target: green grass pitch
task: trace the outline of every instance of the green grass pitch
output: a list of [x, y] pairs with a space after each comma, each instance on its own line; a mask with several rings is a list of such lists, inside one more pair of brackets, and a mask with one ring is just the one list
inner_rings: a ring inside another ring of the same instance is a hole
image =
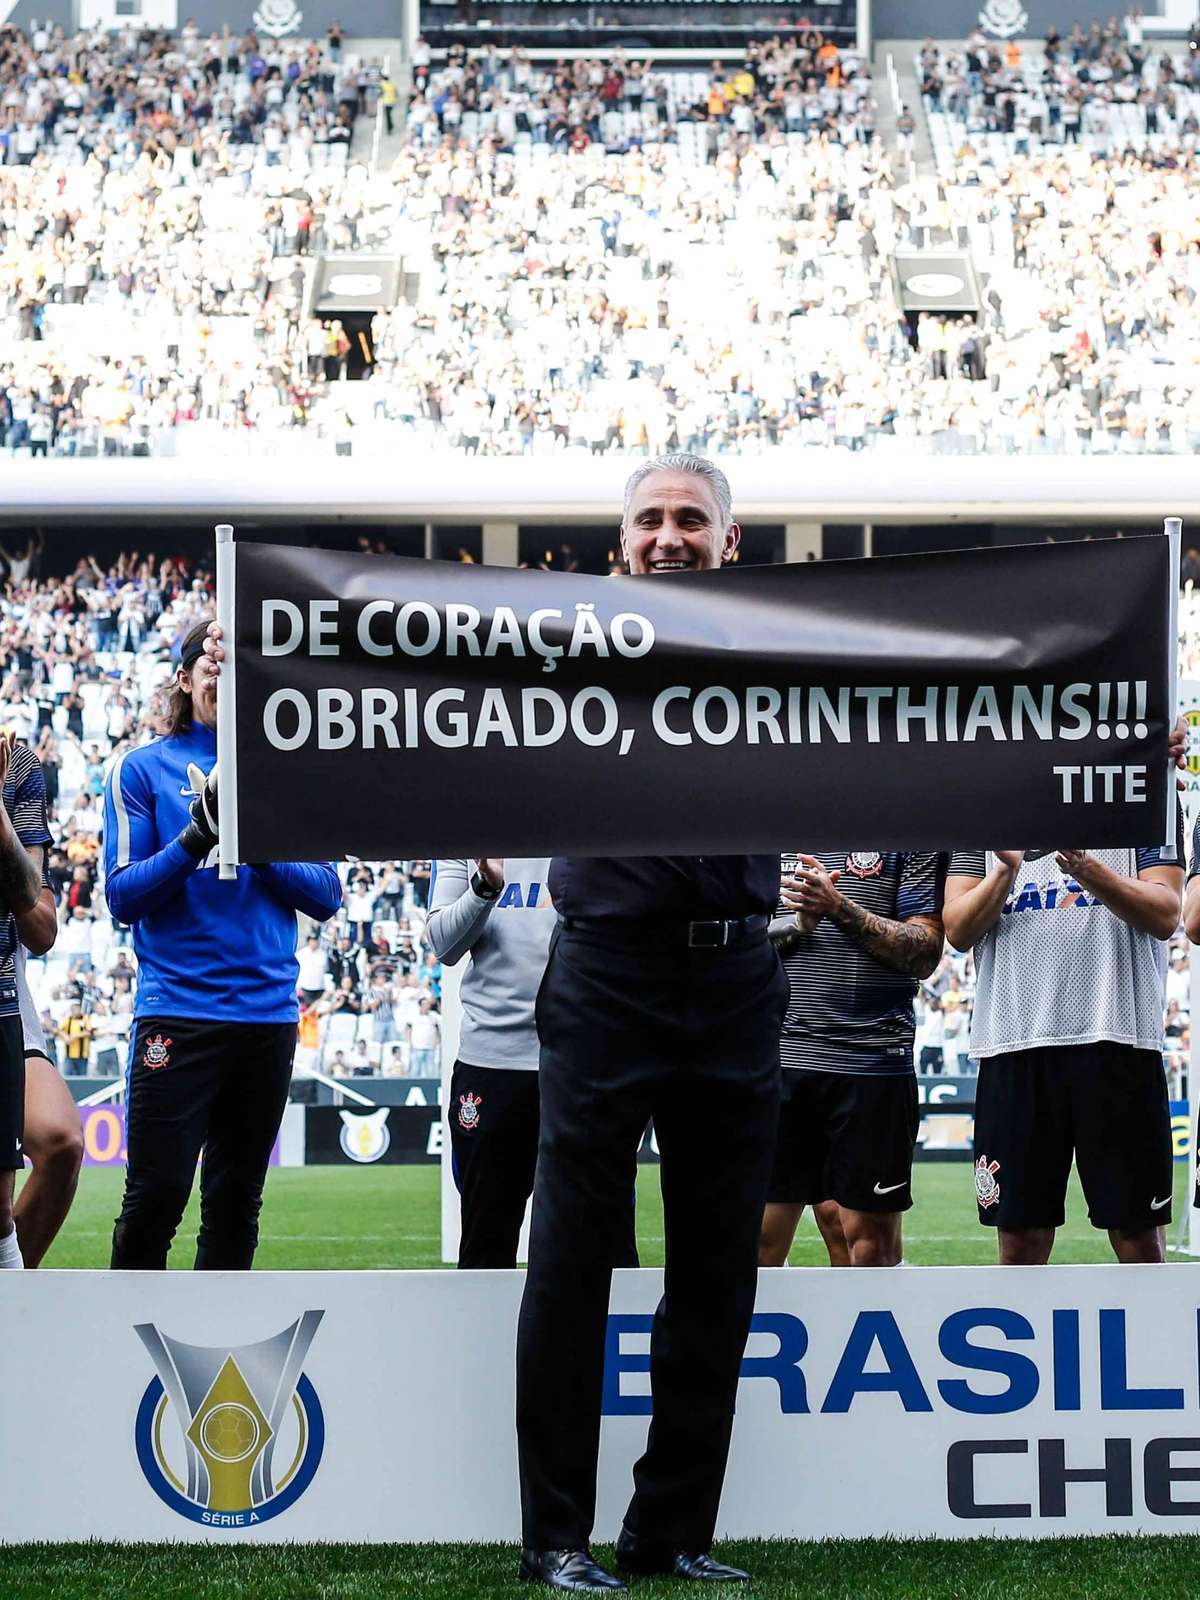
[[[290, 1168], [273, 1171], [268, 1178], [256, 1265], [261, 1269], [441, 1268], [439, 1171], [434, 1165]], [[915, 1265], [979, 1265], [995, 1261], [995, 1235], [976, 1221], [972, 1169], [968, 1162], [918, 1163], [914, 1170], [914, 1206], [904, 1221], [905, 1260]], [[120, 1203], [124, 1171], [111, 1168], [86, 1168], [72, 1213], [45, 1263], [47, 1267], [100, 1268], [108, 1265], [112, 1224]], [[1077, 1181], [1071, 1181], [1067, 1224], [1058, 1237], [1054, 1259], [1062, 1264], [1111, 1261], [1107, 1237], [1090, 1227]], [[662, 1211], [655, 1168], [642, 1167], [638, 1185], [638, 1238], [643, 1265], [661, 1265], [663, 1257]], [[171, 1255], [171, 1267], [189, 1268], [194, 1252], [199, 1207], [194, 1193]], [[806, 1215], [792, 1253], [792, 1265], [817, 1265], [825, 1260], [822, 1243]], [[1175, 1217], [1179, 1219], [1187, 1200], [1186, 1164], [1176, 1166]]]
[[[714, 1600], [1160, 1600], [1176, 1600], [1194, 1594], [1200, 1542], [1197, 1538], [1116, 1537], [1043, 1541], [841, 1541], [807, 1545], [784, 1541], [730, 1543], [717, 1552], [753, 1572], [751, 1585], [684, 1585], [668, 1580], [633, 1580], [633, 1600], [679, 1600], [702, 1593]], [[0, 1590], [7, 1600], [371, 1600], [499, 1600], [548, 1593], [516, 1584], [516, 1548], [495, 1545], [409, 1546], [324, 1545], [241, 1548], [91, 1544], [68, 1546], [19, 1546], [0, 1551]], [[612, 1547], [596, 1545], [597, 1557], [612, 1560]]]
[[[12, 1546], [0, 1551], [0, 1600], [409, 1600], [476, 1600], [536, 1593], [515, 1584], [516, 1550], [502, 1545], [230, 1547], [92, 1544], [69, 1546]], [[1200, 1562], [1200, 1537], [1117, 1537], [1029, 1542], [865, 1541], [806, 1545], [791, 1541], [731, 1544], [717, 1552], [755, 1574], [750, 1588], [705, 1587], [715, 1600], [962, 1600], [1172, 1600], [1195, 1592]], [[257, 1265], [263, 1269], [440, 1268], [439, 1174], [435, 1166], [283, 1169], [269, 1176]], [[975, 1220], [971, 1168], [967, 1163], [917, 1165], [913, 1209], [905, 1219], [905, 1259], [914, 1264], [982, 1264], [994, 1261], [994, 1236]], [[120, 1201], [122, 1172], [91, 1168], [84, 1172], [75, 1208], [46, 1265], [68, 1268], [106, 1267], [112, 1222]], [[1090, 1228], [1076, 1182], [1054, 1259], [1065, 1263], [1111, 1260], [1106, 1238]], [[645, 1167], [638, 1177], [638, 1235], [644, 1263], [662, 1263], [662, 1215], [655, 1170]], [[187, 1268], [194, 1248], [197, 1214], [194, 1196], [171, 1257], [172, 1267]], [[666, 1580], [634, 1582], [634, 1600], [663, 1600], [697, 1592]], [[821, 1243], [807, 1218], [791, 1258], [796, 1266], [823, 1261]], [[1186, 1168], [1177, 1167], [1176, 1217], [1186, 1202]], [[597, 1555], [611, 1559], [611, 1549], [600, 1544]]]

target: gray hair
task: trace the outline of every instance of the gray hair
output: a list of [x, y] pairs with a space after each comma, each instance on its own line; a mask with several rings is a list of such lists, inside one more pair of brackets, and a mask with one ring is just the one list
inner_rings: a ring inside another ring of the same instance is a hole
[[732, 498], [729, 483], [723, 471], [708, 459], [684, 452], [671, 452], [659, 456], [645, 462], [634, 470], [626, 482], [624, 496], [624, 519], [628, 518], [631, 501], [640, 483], [649, 476], [658, 472], [692, 473], [705, 479], [715, 494], [721, 519], [722, 531], [728, 529], [732, 522]]

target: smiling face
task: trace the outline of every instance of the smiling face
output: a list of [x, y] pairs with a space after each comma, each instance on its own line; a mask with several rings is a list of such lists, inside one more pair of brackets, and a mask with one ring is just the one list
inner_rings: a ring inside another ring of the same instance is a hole
[[717, 568], [733, 558], [741, 533], [735, 522], [724, 528], [714, 487], [699, 473], [666, 469], [648, 474], [637, 485], [627, 509], [621, 532], [622, 550], [632, 575], [650, 575], [683, 570], [707, 570]]

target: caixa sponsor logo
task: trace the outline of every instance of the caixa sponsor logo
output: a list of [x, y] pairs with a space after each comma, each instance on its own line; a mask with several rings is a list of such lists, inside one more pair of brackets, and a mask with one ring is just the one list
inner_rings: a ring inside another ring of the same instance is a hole
[[[1200, 1490], [1190, 1495], [1179, 1486], [1200, 1483], [1200, 1436], [1156, 1437], [1135, 1441], [1114, 1426], [1113, 1437], [1097, 1438], [1097, 1415], [1184, 1412], [1188, 1403], [1183, 1385], [1142, 1386], [1131, 1377], [1126, 1311], [1054, 1309], [1040, 1334], [1026, 1316], [1007, 1307], [973, 1307], [952, 1312], [936, 1328], [937, 1355], [905, 1337], [892, 1311], [860, 1310], [839, 1342], [831, 1376], [827, 1349], [818, 1363], [811, 1354], [809, 1330], [801, 1317], [781, 1312], [756, 1312], [751, 1325], [751, 1352], [742, 1359], [741, 1384], [771, 1385], [781, 1413], [798, 1417], [866, 1412], [884, 1395], [890, 1412], [914, 1418], [941, 1413], [983, 1419], [1013, 1418], [1036, 1403], [1046, 1437], [958, 1438], [948, 1444], [946, 1464], [947, 1507], [956, 1518], [1000, 1522], [1010, 1518], [1065, 1518], [1072, 1485], [1102, 1485], [1108, 1517], [1132, 1517], [1138, 1487], [1151, 1515], [1200, 1517]], [[647, 1416], [653, 1409], [644, 1379], [627, 1381], [631, 1374], [649, 1374], [650, 1314], [612, 1314], [608, 1319], [603, 1404], [605, 1415]], [[1178, 1354], [1194, 1375], [1200, 1348], [1200, 1311], [1191, 1348]], [[1081, 1443], [1071, 1416], [1090, 1414], [1090, 1447]], [[987, 1434], [986, 1424], [972, 1428], [972, 1434]], [[805, 1370], [820, 1365], [820, 1380]]]
[[135, 1439], [138, 1462], [152, 1489], [166, 1505], [186, 1518], [214, 1528], [245, 1528], [267, 1521], [291, 1506], [309, 1486], [319, 1466], [324, 1446], [324, 1418], [317, 1394], [301, 1367], [325, 1312], [311, 1309], [275, 1336], [251, 1345], [206, 1347], [182, 1343], [146, 1323], [135, 1328], [158, 1371], [143, 1394], [136, 1418]]

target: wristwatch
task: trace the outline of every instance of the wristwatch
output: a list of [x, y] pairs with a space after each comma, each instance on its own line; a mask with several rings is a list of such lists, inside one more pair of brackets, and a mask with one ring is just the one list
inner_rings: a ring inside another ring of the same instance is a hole
[[472, 875], [470, 882], [471, 889], [479, 897], [488, 901], [494, 901], [499, 897], [501, 890], [493, 887], [484, 880], [477, 869]]

